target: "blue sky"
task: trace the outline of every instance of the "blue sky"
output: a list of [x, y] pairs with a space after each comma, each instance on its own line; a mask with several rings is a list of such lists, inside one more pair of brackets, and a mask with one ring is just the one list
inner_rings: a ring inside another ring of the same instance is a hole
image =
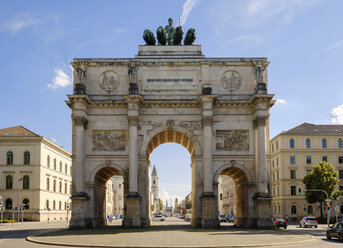
[[[138, 45], [143, 44], [142, 33], [147, 28], [154, 30], [161, 25], [167, 25], [167, 19], [172, 16], [175, 25], [180, 17], [185, 31], [193, 26], [197, 32], [196, 44], [201, 44], [203, 53], [208, 57], [267, 57], [271, 63], [268, 70], [269, 92], [274, 94], [278, 101], [271, 111], [270, 124], [271, 138], [279, 133], [303, 122], [319, 124], [343, 124], [342, 69], [343, 45], [342, 18], [343, 1], [339, 0], [228, 0], [120, 1], [98, 0], [20, 1], [13, 0], [2, 2], [0, 10], [0, 79], [1, 86], [0, 111], [0, 128], [21, 125], [53, 141], [71, 151], [71, 112], [64, 102], [66, 95], [72, 93], [70, 63], [73, 58], [92, 57], [123, 57], [130, 58], [137, 54]], [[188, 162], [182, 165], [175, 161], [181, 167], [177, 171], [188, 171], [179, 175], [189, 181], [190, 171]], [[166, 178], [166, 186], [160, 180], [160, 186], [171, 195], [180, 194], [168, 186], [173, 182]], [[170, 159], [156, 164], [161, 178]], [[182, 188], [182, 184], [176, 184], [175, 188]], [[168, 152], [176, 150], [175, 145]]]

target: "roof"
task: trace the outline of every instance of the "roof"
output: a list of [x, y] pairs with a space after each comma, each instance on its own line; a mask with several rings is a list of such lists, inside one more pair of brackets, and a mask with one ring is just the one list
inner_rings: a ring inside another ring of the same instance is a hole
[[152, 175], [157, 175], [157, 171], [155, 165], [154, 165], [152, 173]]
[[22, 126], [13, 126], [15, 127], [3, 128], [5, 129], [0, 129], [0, 136], [5, 136], [22, 137], [40, 137], [39, 135], [27, 129]]
[[343, 136], [343, 125], [317, 125], [309, 123], [303, 123], [287, 131], [283, 131], [280, 135], [294, 135], [313, 134], [342, 134]]

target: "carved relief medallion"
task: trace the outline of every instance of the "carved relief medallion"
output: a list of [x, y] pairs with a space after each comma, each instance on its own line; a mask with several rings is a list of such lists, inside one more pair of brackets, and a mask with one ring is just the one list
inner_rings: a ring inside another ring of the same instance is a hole
[[125, 131], [121, 131], [107, 130], [106, 131], [100, 130], [93, 130], [93, 151], [125, 151], [126, 138], [126, 134]]
[[110, 92], [116, 89], [118, 89], [117, 88], [119, 84], [119, 79], [116, 73], [112, 71], [106, 71], [100, 75], [98, 82], [100, 87], [104, 90], [108, 92]]
[[240, 74], [235, 71], [228, 71], [224, 73], [222, 77], [223, 87], [228, 90], [234, 90], [238, 89], [241, 85], [241, 81], [242, 81]]
[[226, 131], [216, 131], [216, 150], [219, 151], [249, 151], [249, 131], [247, 130], [228, 130]]

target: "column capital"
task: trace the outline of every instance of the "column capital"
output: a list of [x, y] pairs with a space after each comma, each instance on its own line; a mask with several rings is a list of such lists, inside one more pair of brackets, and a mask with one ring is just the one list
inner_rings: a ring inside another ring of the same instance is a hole
[[212, 128], [213, 122], [213, 117], [202, 117], [202, 125], [203, 127], [207, 126], [211, 126]]
[[78, 126], [83, 126], [85, 128], [87, 127], [88, 121], [85, 117], [81, 116], [76, 116], [71, 118], [73, 119], [75, 125]]
[[265, 126], [266, 124], [267, 119], [268, 121], [268, 116], [257, 116], [256, 118], [255, 116], [254, 122], [254, 126], [256, 127], [261, 126]]
[[139, 119], [140, 118], [136, 117], [129, 116], [128, 119], [129, 126], [136, 126], [136, 128], [139, 123]]

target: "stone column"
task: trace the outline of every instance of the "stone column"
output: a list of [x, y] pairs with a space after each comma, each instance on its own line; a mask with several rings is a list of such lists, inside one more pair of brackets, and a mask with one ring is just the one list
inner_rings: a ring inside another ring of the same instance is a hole
[[137, 193], [138, 191], [138, 147], [137, 140], [138, 142], [137, 129], [137, 124], [138, 120], [137, 117], [128, 117], [129, 129], [129, 192], [132, 193]]
[[202, 121], [203, 127], [203, 157], [204, 187], [204, 192], [212, 192], [213, 194], [213, 190], [212, 159], [212, 138], [213, 140], [212, 133], [212, 125], [213, 121], [212, 117], [203, 117]]
[[267, 173], [266, 152], [266, 121], [268, 117], [263, 116], [259, 116], [255, 118], [255, 125], [257, 126], [258, 136], [258, 185], [258, 189], [259, 193], [266, 194], [268, 190], [267, 187]]

